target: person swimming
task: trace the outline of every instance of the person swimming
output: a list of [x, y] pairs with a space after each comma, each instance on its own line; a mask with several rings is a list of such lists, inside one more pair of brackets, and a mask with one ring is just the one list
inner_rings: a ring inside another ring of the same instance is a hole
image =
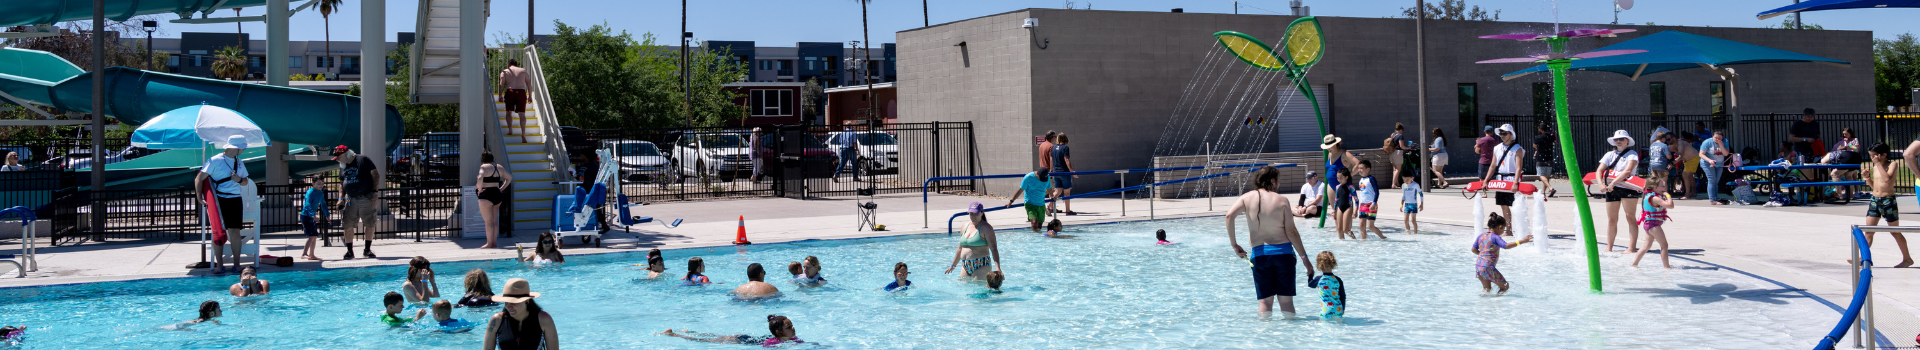
[[384, 311], [379, 320], [386, 325], [398, 327], [402, 326], [424, 317], [427, 310], [421, 309], [411, 318], [400, 317], [399, 313], [405, 309], [405, 298], [399, 293], [390, 291], [383, 297]]
[[473, 269], [468, 272], [464, 279], [465, 294], [459, 300], [457, 305], [461, 307], [487, 307], [499, 305], [491, 300], [493, 293], [488, 275], [482, 269]]
[[702, 259], [698, 257], [689, 258], [687, 265], [688, 274], [682, 278], [682, 286], [699, 286], [712, 283], [708, 277], [703, 275], [704, 269], [704, 264]]
[[262, 295], [267, 295], [270, 291], [270, 283], [265, 280], [258, 279], [257, 274], [257, 267], [249, 265], [242, 268], [240, 272], [240, 281], [230, 286], [229, 291], [231, 295], [238, 297], [244, 297]]
[[741, 344], [752, 345], [756, 344], [766, 347], [774, 347], [784, 343], [802, 344], [806, 343], [798, 338], [792, 322], [788, 317], [776, 315], [768, 315], [767, 319], [771, 335], [765, 336], [754, 336], [742, 334], [736, 335], [721, 335], [696, 332], [684, 329], [677, 332], [671, 329], [658, 333], [660, 335], [671, 336], [701, 342], [725, 344]]
[[647, 264], [645, 270], [648, 272], [647, 279], [657, 278], [662, 275], [666, 269], [662, 252], [656, 248], [650, 250], [647, 254]]
[[222, 311], [220, 305], [217, 301], [208, 300], [200, 304], [198, 311], [198, 318], [166, 326], [161, 327], [162, 329], [175, 330], [189, 330], [189, 326], [205, 323], [211, 323], [217, 325], [222, 324], [215, 318], [222, 317]]
[[1180, 243], [1168, 241], [1166, 232], [1164, 229], [1160, 229], [1156, 231], [1155, 236], [1157, 241], [1156, 245], [1177, 245]]
[[1064, 230], [1063, 223], [1056, 218], [1049, 221], [1046, 226], [1045, 237], [1065, 239], [1070, 239], [1075, 236], [1061, 234]]
[[802, 287], [817, 287], [825, 285], [828, 282], [820, 272], [822, 268], [819, 259], [814, 256], [808, 256], [803, 259], [800, 273], [796, 275], [792, 282]]
[[908, 266], [903, 262], [897, 262], [894, 268], [893, 275], [895, 280], [884, 287], [883, 290], [890, 292], [896, 292], [908, 289], [913, 283], [907, 279], [909, 273]]
[[18, 346], [24, 339], [24, 333], [27, 328], [23, 325], [18, 326], [0, 326], [0, 345]]
[[736, 300], [752, 300], [768, 298], [772, 298], [780, 296], [780, 292], [777, 287], [771, 284], [764, 282], [766, 272], [760, 263], [752, 263], [747, 268], [747, 275], [748, 281], [737, 287], [731, 293]]
[[429, 331], [448, 333], [460, 333], [469, 331], [477, 326], [478, 324], [465, 320], [451, 317], [452, 303], [446, 300], [441, 300], [436, 302], [432, 306], [432, 314], [434, 318], [434, 322], [432, 326], [426, 327]]

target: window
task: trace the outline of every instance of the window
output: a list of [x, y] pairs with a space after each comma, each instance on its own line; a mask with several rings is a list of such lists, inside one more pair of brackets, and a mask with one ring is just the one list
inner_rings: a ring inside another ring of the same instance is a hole
[[290, 65], [289, 68], [303, 68], [304, 64], [304, 58], [297, 56], [291, 56], [288, 61]]
[[792, 101], [792, 90], [784, 90], [763, 89], [759, 90], [750, 90], [750, 116], [790, 116], [794, 107]]
[[794, 67], [794, 62], [789, 60], [782, 60], [778, 62], [778, 70], [790, 70]]
[[358, 57], [342, 57], [340, 67], [344, 69], [356, 69], [360, 68], [360, 61]]
[[1457, 84], [1457, 103], [1459, 131], [1457, 135], [1464, 137], [1468, 137], [1478, 134], [1477, 127], [1480, 124], [1478, 118], [1477, 91], [1477, 85], [1470, 83]]
[[258, 68], [262, 66], [263, 62], [263, 57], [259, 56], [248, 56], [248, 66], [254, 68]]
[[1667, 112], [1666, 95], [1665, 82], [1649, 82], [1650, 114], [1658, 116], [1664, 116]]
[[1725, 82], [1709, 82], [1710, 98], [1711, 96], [1710, 107], [1711, 114], [1716, 115], [1727, 115], [1727, 99]]
[[167, 65], [169, 67], [178, 67], [180, 64], [181, 56], [175, 55], [170, 57], [169, 55]]
[[315, 58], [315, 62], [314, 66], [317, 68], [329, 68], [333, 66], [330, 63], [332, 57], [320, 56]]
[[190, 50], [189, 49], [188, 54], [195, 55], [204, 55], [208, 54], [208, 50]]
[[192, 56], [193, 66], [196, 67], [201, 67], [205, 66], [203, 58], [206, 56], [198, 55], [194, 55], [196, 56]]
[[1551, 83], [1541, 82], [1532, 83], [1533, 116], [1548, 116], [1554, 114], [1553, 95], [1553, 87]]

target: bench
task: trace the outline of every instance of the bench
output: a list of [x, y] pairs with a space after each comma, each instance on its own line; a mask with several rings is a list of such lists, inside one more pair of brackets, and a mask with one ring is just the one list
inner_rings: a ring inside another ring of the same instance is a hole
[[[1843, 186], [1865, 186], [1867, 182], [1861, 181], [1832, 181], [1828, 182], [1807, 182], [1787, 183], [1779, 185], [1780, 188], [1788, 189], [1799, 188], [1834, 187]], [[1798, 194], [1800, 203], [1807, 203], [1807, 193], [1804, 191]], [[1851, 203], [1853, 197], [1845, 197], [1842, 203]]]

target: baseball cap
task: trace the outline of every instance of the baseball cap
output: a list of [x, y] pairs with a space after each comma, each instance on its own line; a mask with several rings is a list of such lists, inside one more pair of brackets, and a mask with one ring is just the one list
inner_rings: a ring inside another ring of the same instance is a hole
[[331, 155], [333, 156], [332, 160], [339, 160], [340, 156], [350, 151], [347, 145], [338, 145], [331, 151]]

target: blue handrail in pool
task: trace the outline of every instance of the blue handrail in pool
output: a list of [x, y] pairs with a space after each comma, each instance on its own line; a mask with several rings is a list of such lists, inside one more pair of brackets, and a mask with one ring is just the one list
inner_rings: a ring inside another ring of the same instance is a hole
[[[1232, 175], [1236, 172], [1220, 173], [1154, 183], [1112, 189], [1062, 197], [1046, 200], [1047, 204], [1057, 200], [1096, 196], [1161, 186], [1195, 181]], [[1237, 165], [1232, 167], [1236, 168], [1266, 166], [1270, 165], [1277, 168], [1297, 167], [1299, 164], [1285, 163], [1277, 163], [1275, 164], [1255, 164], [1244, 166]], [[953, 232], [953, 221], [959, 217], [967, 215], [967, 212], [963, 211], [949, 217], [947, 232], [950, 236]], [[1014, 206], [1003, 206], [983, 209], [983, 213], [1012, 208]], [[1239, 172], [1248, 172], [1257, 171], [1258, 168], [1244, 170]], [[1073, 172], [1061, 174], [1078, 174], [1084, 172]], [[1177, 168], [1163, 168], [1174, 170], [1182, 170]], [[1221, 166], [1218, 168], [1225, 168], [1229, 166]]]
[[[1050, 175], [1086, 175], [1109, 174], [1122, 174], [1140, 172], [1199, 170], [1210, 168], [1226, 169], [1233, 168], [1251, 168], [1270, 164], [1262, 163], [1250, 163], [1248, 164], [1235, 164], [1211, 166], [1196, 166], [1132, 169], [1099, 170], [1050, 173]], [[928, 209], [930, 183], [948, 181], [1011, 178], [1019, 178], [1024, 177], [1026, 173], [1016, 174], [934, 177], [925, 180], [922, 187], [923, 201], [923, 217]], [[1101, 191], [1100, 194], [1113, 193], [1117, 191]], [[1290, 167], [1296, 165], [1290, 164], [1278, 167]], [[1067, 199], [1079, 198], [1078, 194]], [[1137, 188], [1137, 186], [1128, 188]]]
[[1858, 284], [1848, 307], [1844, 312], [1841, 319], [1832, 330], [1817, 345], [1816, 350], [1831, 350], [1854, 324], [1867, 301], [1871, 296], [1869, 292], [1872, 280], [1870, 249], [1869, 250], [1863, 232], [1859, 226], [1853, 226], [1852, 233], [1860, 258], [1860, 263], [1863, 268], [1858, 273]]

